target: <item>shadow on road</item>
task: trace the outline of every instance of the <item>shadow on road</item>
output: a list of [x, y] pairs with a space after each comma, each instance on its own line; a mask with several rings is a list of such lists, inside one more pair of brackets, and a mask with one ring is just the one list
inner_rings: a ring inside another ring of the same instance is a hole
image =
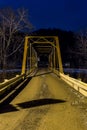
[[67, 102], [65, 100], [57, 99], [53, 99], [47, 98], [49, 99], [44, 99], [34, 100], [26, 102], [25, 102], [18, 104], [17, 105], [22, 108], [29, 108], [36, 107], [44, 105], [54, 104], [58, 103], [62, 103]]
[[7, 104], [7, 105], [0, 106], [0, 114], [5, 113], [13, 112], [18, 111], [18, 109], [12, 105], [11, 104]]
[[[11, 104], [4, 104], [1, 106], [0, 107], [0, 114], [12, 112], [19, 111], [21, 109], [31, 108], [40, 106], [54, 104], [67, 102], [65, 100], [57, 99], [53, 99], [49, 98], [47, 99], [42, 99], [34, 100], [30, 101], [17, 104], [16, 105], [16, 106], [15, 106]], [[15, 107], [17, 106], [21, 108], [19, 109], [18, 109]]]

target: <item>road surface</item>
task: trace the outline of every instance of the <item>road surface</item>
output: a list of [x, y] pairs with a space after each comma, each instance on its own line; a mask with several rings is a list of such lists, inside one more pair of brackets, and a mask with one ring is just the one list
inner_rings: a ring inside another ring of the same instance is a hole
[[37, 76], [34, 76], [27, 85], [15, 98], [15, 99], [8, 104], [0, 108], [0, 130], [87, 130], [87, 105], [84, 96], [83, 96], [71, 88], [57, 76], [54, 74], [49, 72], [45, 73], [42, 70], [37, 73]]

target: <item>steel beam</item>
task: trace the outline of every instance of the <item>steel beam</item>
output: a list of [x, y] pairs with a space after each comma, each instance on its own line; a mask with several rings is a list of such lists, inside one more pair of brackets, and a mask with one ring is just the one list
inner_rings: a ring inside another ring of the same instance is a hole
[[58, 59], [59, 66], [59, 70], [62, 74], [63, 73], [63, 69], [61, 56], [59, 44], [59, 40], [58, 37], [55, 38], [56, 42], [56, 47]]
[[26, 67], [26, 63], [27, 53], [27, 48], [29, 47], [28, 44], [28, 37], [25, 37], [24, 49], [23, 60], [22, 65], [22, 69], [21, 73], [24, 74], [25, 74]]

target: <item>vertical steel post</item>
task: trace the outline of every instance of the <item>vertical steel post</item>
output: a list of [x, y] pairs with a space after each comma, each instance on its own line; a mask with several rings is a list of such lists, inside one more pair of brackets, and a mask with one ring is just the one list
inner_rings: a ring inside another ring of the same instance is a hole
[[26, 60], [27, 54], [28, 42], [28, 37], [25, 37], [24, 49], [23, 60], [22, 65], [22, 69], [21, 74], [25, 74], [26, 66]]
[[32, 62], [32, 49], [31, 51], [32, 47], [31, 49], [31, 42], [30, 45], [30, 70], [31, 72]]
[[52, 59], [53, 61], [52, 56], [52, 52], [51, 54], [51, 69], [53, 66], [53, 64]]
[[56, 65], [57, 70], [59, 66], [58, 61], [57, 49], [55, 47], [55, 52], [56, 64]]
[[59, 70], [62, 74], [63, 73], [63, 69], [61, 56], [59, 44], [59, 40], [58, 37], [55, 37], [56, 43], [57, 54], [58, 58], [59, 66]]
[[35, 67], [38, 67], [38, 58], [37, 53], [34, 48], [35, 54]]
[[48, 60], [49, 64], [48, 66], [50, 69], [50, 56], [49, 54]]
[[56, 66], [55, 61], [55, 48], [54, 46], [53, 56], [54, 54], [53, 60], [54, 58], [54, 70]]
[[37, 54], [34, 48], [33, 47], [34, 53], [34, 59], [35, 67], [38, 67], [38, 59]]

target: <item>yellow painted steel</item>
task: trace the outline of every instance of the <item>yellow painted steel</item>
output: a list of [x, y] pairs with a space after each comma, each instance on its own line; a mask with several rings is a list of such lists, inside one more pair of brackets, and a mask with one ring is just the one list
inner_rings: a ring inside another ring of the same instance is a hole
[[55, 46], [54, 49], [54, 53], [53, 51], [54, 59], [53, 57], [54, 61], [54, 70], [56, 66], [55, 61], [56, 63], [55, 58]]
[[[30, 70], [32, 66], [32, 60], [31, 62], [32, 58], [34, 63], [36, 62], [34, 61], [38, 62], [37, 59], [37, 57], [35, 60], [36, 55], [35, 57], [34, 52], [32, 55], [32, 51], [31, 46], [35, 44], [39, 44], [39, 48], [41, 43], [41, 47], [42, 45], [43, 47], [43, 43], [46, 44], [50, 44], [51, 46], [50, 47], [54, 48], [54, 52], [49, 55], [49, 62], [50, 66], [49, 64], [50, 67], [54, 67], [55, 69], [57, 62], [59, 66], [59, 70], [62, 74], [63, 73], [63, 69], [61, 56], [59, 44], [59, 40], [57, 36], [28, 36], [26, 37], [25, 38], [25, 43], [24, 52], [23, 59], [22, 70], [22, 74], [24, 74], [26, 69], [26, 61], [27, 53], [27, 49], [29, 45], [28, 44], [28, 40], [31, 40], [30, 51]], [[46, 45], [44, 49], [42, 48], [44, 47], [41, 48], [43, 51], [41, 52], [45, 53], [48, 49], [46, 49], [45, 49], [47, 47], [48, 48], [49, 45], [48, 46]], [[57, 54], [58, 62], [57, 61], [55, 58], [56, 58], [56, 56]], [[40, 48], [39, 49], [40, 50]]]
[[27, 53], [28, 43], [28, 37], [25, 37], [24, 50], [23, 59], [22, 68], [22, 72], [20, 73], [25, 74], [26, 64]]
[[61, 56], [59, 44], [59, 40], [58, 37], [55, 38], [56, 42], [56, 46], [58, 59], [59, 66], [59, 70], [62, 74], [63, 73], [63, 69]]
[[53, 68], [53, 51], [51, 54], [51, 68]]
[[30, 44], [30, 70], [31, 72], [32, 62], [32, 53], [31, 42]]
[[31, 64], [31, 68], [36, 67], [37, 55], [35, 50], [32, 46], [32, 53]]

